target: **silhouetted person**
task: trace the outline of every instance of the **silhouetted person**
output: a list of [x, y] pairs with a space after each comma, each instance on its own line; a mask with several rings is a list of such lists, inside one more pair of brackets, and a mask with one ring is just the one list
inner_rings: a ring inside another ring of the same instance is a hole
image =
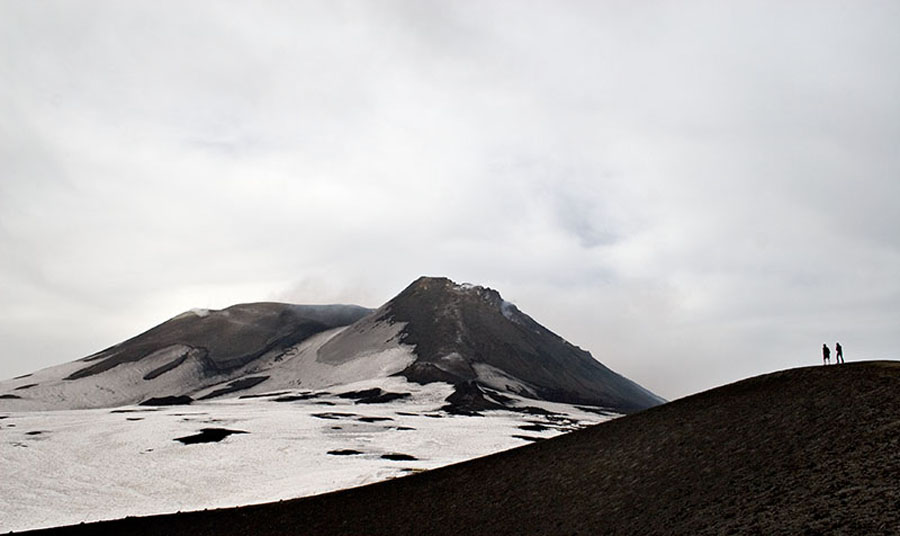
[[823, 344], [822, 350], [823, 354], [823, 361], [825, 365], [829, 364], [830, 356], [830, 350], [827, 345], [828, 344]]
[[841, 344], [837, 341], [835, 351], [835, 356], [836, 364], [839, 363], [843, 364], [844, 362], [842, 348]]

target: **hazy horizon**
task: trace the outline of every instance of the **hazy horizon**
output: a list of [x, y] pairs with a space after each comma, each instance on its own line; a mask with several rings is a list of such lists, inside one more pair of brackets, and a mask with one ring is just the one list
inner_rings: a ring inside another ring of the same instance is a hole
[[0, 331], [0, 379], [85, 357], [192, 308], [222, 308], [241, 302], [350, 303], [377, 308], [422, 274], [493, 287], [525, 313], [626, 377], [669, 399], [772, 370], [821, 363], [820, 345], [842, 342], [847, 360], [900, 357], [900, 236], [896, 199], [900, 199], [900, 69], [900, 4], [886, 1], [680, 2], [363, 2], [5, 2], [0, 5], [0, 114]]

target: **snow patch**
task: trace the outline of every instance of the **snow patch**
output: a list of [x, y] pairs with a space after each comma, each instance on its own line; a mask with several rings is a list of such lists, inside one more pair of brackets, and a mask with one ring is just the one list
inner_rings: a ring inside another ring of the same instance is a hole
[[451, 352], [451, 353], [438, 357], [433, 364], [444, 370], [452, 370], [455, 368], [468, 366], [465, 360], [458, 352]]
[[202, 318], [208, 316], [213, 313], [224, 313], [224, 311], [219, 311], [202, 308], [193, 308], [174, 317], [170, 320], [189, 318], [198, 317]]
[[[311, 389], [321, 389], [368, 380], [380, 381], [403, 370], [416, 360], [412, 346], [400, 343], [399, 338], [405, 323], [376, 322], [373, 315], [353, 325], [336, 328], [319, 333], [302, 342], [287, 349], [270, 352], [241, 370], [240, 376], [253, 375], [267, 375], [269, 379], [249, 389], [241, 391], [240, 395], [263, 393], [277, 390], [298, 388]], [[207, 394], [216, 389], [215, 385], [198, 392], [197, 397]]]
[[476, 372], [478, 381], [484, 385], [505, 392], [517, 393], [527, 397], [538, 397], [537, 392], [525, 382], [508, 374], [500, 369], [484, 363], [473, 363], [472, 367]]

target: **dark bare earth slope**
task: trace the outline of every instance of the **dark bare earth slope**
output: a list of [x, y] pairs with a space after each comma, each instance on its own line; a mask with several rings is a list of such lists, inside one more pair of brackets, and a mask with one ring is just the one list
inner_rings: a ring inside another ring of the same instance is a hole
[[126, 520], [39, 532], [43, 534], [226, 535], [447, 534], [900, 534], [900, 362], [867, 362], [837, 366], [794, 369], [742, 381], [557, 438], [461, 464], [384, 483], [295, 501], [233, 509]]
[[[590, 353], [569, 343], [504, 300], [496, 290], [479, 286], [459, 285], [443, 277], [420, 277], [380, 310], [381, 320], [403, 323], [402, 342], [415, 346], [417, 360], [401, 373], [409, 380], [421, 383], [443, 381], [471, 390], [484, 381], [476, 369], [483, 365], [505, 374], [528, 387], [528, 391], [519, 391], [526, 396], [563, 403], [596, 405], [627, 413], [659, 405], [664, 400], [624, 377], [614, 372], [592, 357]], [[518, 391], [513, 385], [506, 385], [504, 390]]]
[[324, 330], [353, 323], [371, 312], [371, 310], [351, 305], [296, 305], [265, 302], [235, 305], [218, 311], [206, 311], [201, 314], [184, 313], [135, 337], [102, 351], [82, 359], [87, 365], [65, 379], [72, 380], [96, 375], [121, 365], [141, 360], [160, 350], [179, 345], [185, 347], [185, 353], [173, 362], [147, 375], [146, 380], [150, 380], [178, 366], [190, 356], [201, 360], [208, 375], [213, 376], [241, 366], [261, 356], [270, 350], [288, 347]]

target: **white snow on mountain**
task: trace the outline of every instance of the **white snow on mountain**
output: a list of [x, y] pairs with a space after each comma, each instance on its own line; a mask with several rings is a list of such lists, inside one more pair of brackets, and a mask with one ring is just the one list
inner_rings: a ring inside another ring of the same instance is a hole
[[[0, 400], [0, 410], [23, 411], [102, 408], [126, 404], [136, 404], [153, 397], [188, 395], [196, 399], [207, 395], [228, 385], [230, 379], [251, 376], [269, 376], [266, 380], [240, 394], [270, 391], [287, 388], [316, 389], [388, 376], [401, 371], [415, 359], [412, 348], [399, 342], [398, 334], [404, 325], [363, 320], [350, 333], [345, 326], [327, 330], [285, 350], [273, 351], [217, 380], [208, 378], [200, 362], [200, 356], [190, 353], [191, 348], [181, 345], [174, 345], [163, 348], [137, 361], [117, 366], [98, 374], [74, 380], [63, 379], [88, 365], [83, 361], [76, 361], [39, 371], [29, 376], [0, 382], [0, 393], [8, 397]], [[145, 376], [182, 355], [188, 355], [182, 364], [149, 380]]]
[[[565, 405], [514, 397], [518, 405], [542, 408], [553, 413], [545, 415], [490, 410], [482, 416], [459, 416], [440, 411], [453, 387], [442, 383], [418, 385], [397, 376], [351, 383], [326, 391], [291, 389], [269, 394], [158, 408], [134, 406], [116, 408], [34, 412], [0, 411], [0, 533], [120, 517], [241, 505], [299, 497], [371, 483], [490, 454], [611, 418], [615, 415]], [[375, 388], [410, 395], [387, 403], [362, 404], [338, 394]], [[218, 442], [183, 444], [175, 439], [193, 435], [208, 427], [238, 431]], [[284, 365], [306, 366], [302, 349]], [[338, 333], [324, 334], [310, 346], [334, 340]], [[314, 366], [341, 366], [318, 363]]]
[[495, 367], [484, 363], [475, 363], [472, 366], [476, 373], [478, 381], [483, 384], [501, 391], [516, 393], [526, 396], [537, 398], [537, 395], [531, 386]]

